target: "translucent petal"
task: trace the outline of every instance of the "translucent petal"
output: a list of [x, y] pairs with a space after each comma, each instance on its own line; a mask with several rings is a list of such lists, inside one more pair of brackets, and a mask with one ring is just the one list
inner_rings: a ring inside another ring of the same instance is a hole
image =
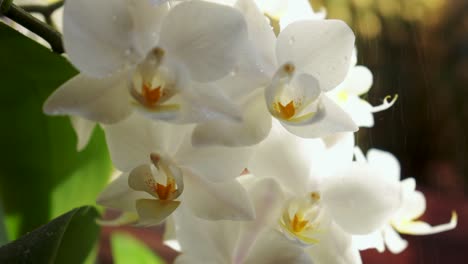
[[310, 264], [313, 262], [302, 248], [275, 229], [269, 229], [262, 233], [251, 250], [249, 256], [245, 262], [247, 264], [268, 264], [273, 263]]
[[98, 79], [87, 76], [83, 74], [79, 74], [68, 81], [56, 90], [46, 101], [43, 107], [45, 113], [51, 115], [76, 115], [92, 121], [108, 124], [114, 123], [122, 120], [129, 116], [132, 111], [132, 107], [130, 103], [130, 95], [127, 88], [127, 79], [128, 75], [125, 73], [120, 73], [106, 78]]
[[318, 79], [322, 91], [328, 91], [334, 88], [344, 80], [349, 69], [352, 51], [354, 47], [354, 35], [352, 31], [344, 22], [336, 20], [307, 20], [305, 21], [299, 21], [291, 24], [282, 31], [278, 37], [276, 49], [278, 63], [281, 65], [287, 62], [291, 62], [295, 64], [298, 69], [304, 71]]
[[130, 188], [128, 184], [129, 173], [123, 173], [118, 176], [118, 178], [111, 182], [99, 195], [97, 199], [97, 204], [105, 207], [114, 209], [125, 212], [136, 212], [136, 200], [146, 198], [151, 198], [152, 196], [146, 193], [136, 191]]
[[235, 180], [226, 181], [219, 183], [212, 183], [195, 174], [187, 172], [183, 174], [186, 187], [183, 198], [184, 203], [190, 208], [193, 214], [201, 218], [212, 220], [252, 220], [255, 216], [254, 209], [244, 188]]
[[141, 199], [136, 202], [136, 206], [139, 217], [139, 220], [137, 226], [146, 226], [157, 225], [161, 223], [170, 215], [175, 211], [180, 204], [180, 201], [165, 200], [147, 199]]
[[76, 116], [71, 116], [70, 119], [76, 135], [77, 139], [77, 151], [82, 151], [87, 145], [91, 136], [95, 126], [96, 126], [96, 123]]
[[395, 156], [388, 152], [376, 149], [370, 149], [367, 154], [367, 160], [369, 165], [373, 167], [380, 172], [379, 175], [385, 177], [389, 180], [397, 183], [400, 179], [400, 164], [398, 160]]
[[72, 63], [82, 72], [90, 76], [99, 77], [103, 77], [115, 71], [124, 67], [124, 65], [131, 62], [133, 43], [132, 35], [133, 25], [132, 18], [128, 11], [128, 5], [126, 0], [107, 0], [98, 2], [91, 0], [83, 0], [79, 1], [66, 1], [64, 8], [64, 21], [63, 25], [64, 39], [64, 47]]
[[361, 95], [367, 93], [372, 86], [373, 82], [373, 77], [372, 73], [368, 68], [364, 66], [358, 65], [359, 66], [352, 67], [349, 72], [345, 80], [342, 85], [344, 86], [343, 89], [350, 93], [354, 95]]
[[450, 221], [444, 224], [433, 226], [425, 222], [420, 221], [416, 221], [402, 222], [393, 223], [394, 226], [400, 233], [414, 235], [427, 235], [434, 234], [451, 230], [457, 226], [458, 218], [457, 214], [453, 211]]
[[282, 16], [280, 20], [281, 30], [285, 28], [290, 24], [297, 21], [309, 19], [324, 19], [327, 14], [323, 11], [315, 13], [310, 4], [308, 0], [294, 0], [292, 1], [287, 1], [288, 5], [286, 13]]
[[256, 216], [254, 221], [246, 222], [241, 226], [240, 235], [233, 257], [235, 263], [243, 263], [249, 254], [251, 247], [255, 245], [258, 236], [264, 229], [276, 224], [278, 220], [277, 219], [281, 212], [285, 198], [279, 185], [274, 179], [268, 178], [261, 178], [248, 187], [248, 192], [254, 207]]
[[128, 179], [128, 186], [134, 190], [137, 191], [143, 191], [153, 196], [154, 198], [159, 199], [158, 195], [155, 192], [153, 185], [147, 184], [150, 182], [155, 182], [155, 176], [153, 176], [153, 173], [157, 173], [151, 169], [151, 165], [147, 164], [144, 164], [137, 167], [130, 172]]
[[307, 249], [314, 263], [325, 263], [348, 264], [358, 264], [362, 263], [358, 250], [353, 246], [351, 236], [347, 233], [343, 231], [340, 227], [333, 223], [324, 229], [323, 227], [323, 232], [319, 234], [318, 238], [319, 242], [317, 244], [313, 245]]
[[271, 128], [271, 116], [264, 102], [263, 96], [259, 97], [258, 96], [248, 101], [244, 106], [244, 110], [242, 118], [242, 122], [234, 122], [230, 121], [216, 120], [200, 124], [196, 126], [192, 135], [192, 143], [196, 146], [222, 145], [225, 146], [244, 146], [256, 144], [263, 140], [268, 134]]
[[186, 65], [191, 74], [192, 78], [197, 81], [204, 82], [212, 81], [220, 78], [229, 73], [235, 64], [239, 55], [247, 44], [248, 35], [246, 23], [241, 13], [235, 9], [229, 7], [201, 1], [190, 1], [181, 3], [173, 8], [164, 21], [161, 33], [161, 44], [163, 48]]
[[383, 230], [383, 237], [388, 250], [394, 254], [398, 254], [405, 250], [408, 246], [408, 242], [399, 235], [391, 226], [387, 225]]
[[261, 11], [256, 5], [254, 0], [238, 0], [235, 5], [244, 15], [247, 23], [249, 38], [252, 43], [254, 48], [259, 54], [259, 64], [264, 65], [264, 67], [272, 66], [276, 66], [276, 58], [275, 49], [276, 37], [269, 23], [268, 19], [264, 16], [264, 12]]
[[106, 140], [114, 165], [119, 169], [123, 171], [131, 171], [134, 167], [150, 162], [150, 153], [155, 153], [171, 157], [177, 150], [182, 142], [190, 140], [188, 133], [191, 131], [189, 126], [175, 125], [160, 121], [158, 122], [146, 119], [136, 113], [129, 118], [115, 125], [111, 125], [103, 126], [106, 133]]
[[363, 163], [353, 163], [350, 167], [327, 179], [322, 188], [323, 204], [329, 211], [334, 221], [346, 231], [352, 234], [365, 234], [370, 233], [380, 228], [385, 224], [389, 222], [391, 217], [399, 207], [401, 203], [400, 197], [401, 193], [399, 183], [386, 180], [374, 176], [379, 172]]
[[322, 137], [341, 132], [354, 132], [358, 130], [358, 128], [349, 115], [345, 112], [335, 103], [325, 95], [322, 95], [319, 100], [319, 109], [316, 115], [307, 120], [304, 120], [303, 124], [299, 125], [292, 125], [283, 121], [281, 122], [288, 131], [300, 137], [307, 138], [313, 138]]
[[229, 147], [217, 146], [195, 147], [191, 146], [190, 142], [181, 145], [180, 148], [174, 157], [175, 162], [181, 166], [200, 176], [210, 181], [219, 182], [233, 179], [241, 175], [242, 171], [248, 166], [248, 162], [252, 154], [252, 149], [248, 147]]

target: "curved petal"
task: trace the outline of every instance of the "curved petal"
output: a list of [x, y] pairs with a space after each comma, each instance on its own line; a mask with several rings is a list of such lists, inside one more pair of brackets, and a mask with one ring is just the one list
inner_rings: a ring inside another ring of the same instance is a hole
[[170, 215], [177, 209], [180, 204], [180, 201], [167, 200], [145, 199], [141, 199], [136, 201], [136, 208], [139, 216], [139, 220], [136, 226], [146, 226], [157, 225], [161, 223]]
[[346, 231], [352, 234], [368, 234], [382, 227], [384, 224], [389, 222], [391, 217], [399, 207], [401, 203], [401, 192], [399, 183], [384, 179], [375, 176], [378, 172], [374, 168], [361, 163], [353, 163], [350, 167], [337, 173], [334, 177], [329, 177], [322, 188], [323, 204], [329, 211], [334, 221]]
[[153, 197], [146, 193], [136, 191], [130, 188], [128, 184], [129, 173], [122, 173], [101, 192], [98, 197], [96, 202], [100, 205], [105, 207], [114, 209], [125, 212], [136, 212], [136, 204], [135, 204], [138, 199], [150, 198]]
[[359, 66], [352, 67], [349, 72], [345, 80], [342, 85], [344, 85], [343, 89], [352, 94], [357, 95], [361, 95], [367, 93], [372, 86], [373, 82], [373, 77], [372, 73], [368, 68], [364, 66], [358, 65]]
[[191, 1], [189, 2], [184, 2], [174, 7], [169, 13], [164, 21], [161, 33], [161, 46], [187, 66], [193, 79], [197, 81], [204, 82], [212, 81], [220, 78], [229, 73], [235, 64], [239, 55], [244, 49], [247, 42], [248, 36], [246, 23], [241, 13], [234, 8], [202, 1]]
[[64, 6], [64, 21], [63, 25], [64, 39], [64, 47], [72, 63], [82, 72], [90, 76], [99, 77], [103, 77], [121, 68], [132, 60], [131, 56], [133, 45], [131, 35], [133, 28], [132, 18], [128, 11], [128, 0], [108, 0], [102, 1], [82, 0], [80, 1], [67, 1]]
[[342, 230], [340, 227], [332, 223], [326, 230], [323, 234], [319, 234], [318, 238], [319, 242], [312, 246], [307, 249], [314, 263], [322, 263], [345, 264], [358, 264], [362, 263], [362, 261], [358, 250], [354, 246], [350, 235]]
[[301, 70], [316, 77], [319, 80], [321, 91], [328, 91], [334, 88], [344, 80], [349, 69], [350, 62], [355, 38], [353, 32], [344, 22], [336, 20], [307, 20], [295, 22], [291, 24], [282, 31], [278, 37], [276, 51], [279, 65], [281, 65], [287, 62], [292, 62]]
[[119, 169], [123, 171], [131, 171], [134, 167], [150, 162], [150, 153], [155, 153], [171, 157], [186, 137], [189, 141], [188, 135], [191, 127], [175, 125], [163, 122], [157, 122], [143, 118], [142, 116], [135, 114], [125, 120], [117, 124], [103, 126], [106, 136], [106, 140], [114, 165]]
[[383, 237], [388, 250], [394, 254], [398, 254], [405, 250], [408, 246], [408, 242], [399, 235], [392, 227], [387, 225], [383, 230]]
[[314, 169], [316, 165], [321, 163], [325, 151], [325, 147], [322, 141], [318, 139], [305, 139], [299, 138], [287, 132], [279, 124], [275, 123], [269, 135], [265, 140], [255, 147], [254, 154], [247, 168], [255, 175], [259, 177], [271, 177], [277, 179], [284, 188], [291, 192], [300, 194], [307, 193], [311, 179], [317, 178], [317, 171]]
[[155, 47], [158, 42], [163, 19], [164, 19], [169, 10], [169, 6], [166, 2], [168, 0], [160, 1], [156, 4], [149, 1], [131, 0], [128, 9], [133, 21], [132, 36], [135, 50], [142, 59], [151, 49]]
[[176, 232], [176, 226], [175, 221], [173, 217], [168, 217], [165, 222], [164, 229], [163, 240], [163, 244], [180, 253], [181, 249], [181, 248], [180, 244], [177, 239]]
[[254, 48], [259, 54], [259, 64], [264, 66], [268, 68], [276, 66], [276, 58], [275, 49], [276, 37], [267, 19], [262, 11], [256, 5], [254, 0], [238, 0], [235, 5], [244, 15], [247, 23], [249, 38]]
[[247, 166], [252, 154], [252, 149], [248, 147], [225, 147], [219, 146], [195, 147], [191, 146], [190, 142], [186, 142], [186, 144], [182, 144], [174, 157], [175, 161], [180, 166], [193, 172], [209, 181], [219, 182], [231, 180], [241, 175], [241, 174]]
[[311, 259], [302, 248], [275, 229], [269, 229], [262, 233], [260, 237], [256, 241], [245, 263], [248, 264], [268, 264], [275, 263], [308, 264], [313, 264]]
[[[210, 221], [199, 218], [193, 215], [192, 211], [183, 204], [175, 213], [174, 217], [176, 225], [176, 234], [177, 238], [180, 243], [185, 261], [180, 263], [224, 263], [231, 259], [232, 251], [235, 246], [237, 240], [240, 222], [228, 221]], [[180, 261], [177, 258], [177, 264]]]
[[400, 164], [397, 158], [389, 152], [384, 151], [376, 149], [370, 149], [367, 154], [367, 160], [369, 165], [373, 167], [381, 173], [378, 174], [385, 177], [389, 180], [393, 182], [399, 182], [400, 178]]
[[317, 115], [320, 115], [320, 118], [315, 117], [311, 117], [310, 121], [305, 119], [304, 125], [292, 125], [283, 121], [281, 122], [288, 131], [300, 137], [307, 138], [313, 138], [322, 137], [341, 132], [354, 132], [358, 130], [358, 128], [350, 116], [335, 103], [325, 95], [321, 95], [319, 103], [321, 110], [318, 110]]
[[46, 114], [53, 115], [76, 115], [92, 121], [108, 124], [115, 123], [124, 119], [130, 115], [132, 111], [132, 107], [130, 103], [130, 95], [127, 89], [127, 73], [121, 73], [102, 79], [97, 79], [81, 74], [74, 77], [61, 86], [48, 98], [44, 104], [43, 109]]
[[290, 1], [278, 0], [256, 0], [256, 2], [264, 13], [266, 13], [271, 16], [276, 18], [280, 18], [286, 11], [288, 7], [288, 2]]
[[263, 97], [255, 97], [245, 104], [241, 123], [221, 120], [216, 120], [197, 125], [194, 130], [192, 136], [192, 144], [196, 146], [200, 146], [219, 145], [235, 147], [236, 146], [245, 146], [257, 144], [267, 136], [271, 128], [271, 116], [264, 102]]
[[244, 262], [249, 254], [251, 248], [254, 246], [259, 235], [265, 229], [276, 225], [282, 208], [284, 199], [285, 199], [280, 186], [274, 179], [268, 178], [261, 178], [249, 186], [248, 187], [248, 192], [254, 207], [256, 216], [254, 221], [245, 222], [241, 227], [240, 233], [236, 248], [233, 255], [233, 259], [234, 263], [244, 263]]
[[366, 235], [354, 235], [352, 236], [353, 240], [353, 243], [357, 249], [362, 250], [372, 249], [376, 249], [379, 253], [383, 253], [385, 250], [385, 244], [383, 235], [381, 230], [379, 230]]
[[253, 207], [245, 190], [240, 183], [235, 180], [226, 181], [221, 183], [212, 183], [193, 173], [188, 172], [184, 173], [185, 189], [183, 196], [183, 201], [191, 210], [194, 215], [201, 218], [211, 220], [250, 220], [256, 217]]
[[346, 103], [341, 104], [338, 101], [337, 103], [341, 105], [345, 111], [349, 114], [355, 123], [360, 127], [373, 127], [374, 125], [373, 106], [366, 101], [356, 96], [350, 96]]
[[286, 13], [281, 17], [280, 22], [281, 30], [283, 30], [290, 24], [294, 22], [302, 20], [315, 19], [325, 19], [326, 13], [322, 10], [321, 12], [315, 13], [310, 4], [308, 0], [295, 0], [293, 1], [288, 1], [288, 5]]
[[434, 234], [451, 230], [457, 226], [458, 218], [457, 214], [453, 211], [452, 213], [450, 221], [444, 224], [433, 226], [425, 222], [419, 221], [415, 221], [398, 223], [394, 223], [394, 226], [400, 233], [414, 235], [427, 235]]
[[97, 123], [86, 120], [86, 119], [75, 116], [70, 116], [71, 123], [76, 135], [77, 139], [77, 151], [82, 151], [87, 145], [92, 135], [94, 129]]
[[157, 199], [159, 199], [159, 198], [155, 192], [151, 185], [147, 184], [150, 182], [154, 182], [155, 181], [155, 177], [153, 176], [153, 172], [151, 168], [151, 165], [147, 164], [144, 164], [137, 167], [130, 172], [128, 179], [128, 186], [134, 190], [137, 191], [143, 191], [147, 193]]

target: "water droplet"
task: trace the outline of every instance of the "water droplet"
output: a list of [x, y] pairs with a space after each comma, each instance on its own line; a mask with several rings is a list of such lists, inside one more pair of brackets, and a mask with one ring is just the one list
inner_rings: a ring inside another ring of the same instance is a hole
[[296, 40], [294, 36], [291, 36], [289, 40], [289, 43], [290, 45], [294, 44]]
[[115, 21], [117, 20], [117, 16], [115, 15], [112, 16], [112, 21], [116, 22]]

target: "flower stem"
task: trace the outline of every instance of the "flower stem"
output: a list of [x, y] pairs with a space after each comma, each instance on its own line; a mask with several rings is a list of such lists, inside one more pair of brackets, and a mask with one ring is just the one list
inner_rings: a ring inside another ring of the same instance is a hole
[[62, 37], [60, 33], [51, 26], [41, 21], [33, 16], [23, 9], [13, 4], [11, 0], [0, 0], [0, 10], [2, 14], [36, 34], [41, 37], [49, 43], [53, 51], [60, 54], [64, 52], [62, 41]]

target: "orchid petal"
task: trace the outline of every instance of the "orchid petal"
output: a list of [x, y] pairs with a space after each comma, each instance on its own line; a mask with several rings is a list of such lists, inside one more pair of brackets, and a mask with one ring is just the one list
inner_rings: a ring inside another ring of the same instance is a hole
[[358, 65], [359, 66], [352, 67], [349, 72], [345, 80], [342, 85], [344, 90], [354, 95], [361, 95], [367, 93], [373, 84], [373, 76], [371, 72], [368, 68], [364, 66]]
[[255, 216], [255, 212], [244, 188], [235, 180], [225, 181], [221, 183], [212, 183], [193, 173], [188, 172], [183, 174], [186, 186], [183, 199], [185, 204], [190, 208], [194, 215], [201, 218], [211, 220], [252, 220]]
[[90, 76], [99, 77], [103, 77], [119, 69], [123, 68], [125, 64], [129, 63], [132, 59], [130, 54], [133, 46], [133, 41], [131, 37], [132, 28], [132, 18], [128, 11], [128, 4], [126, 0], [109, 0], [103, 1], [81, 0], [79, 1], [67, 1], [64, 6], [64, 19], [63, 28], [65, 49], [73, 64], [82, 72]]
[[210, 221], [199, 218], [195, 216], [185, 203], [175, 212], [174, 217], [176, 225], [176, 235], [182, 249], [184, 261], [177, 259], [175, 263], [222, 263], [231, 258], [232, 251], [236, 244], [239, 231], [239, 227], [238, 222], [228, 221]]
[[324, 206], [329, 210], [335, 222], [339, 225], [346, 231], [352, 234], [366, 234], [374, 231], [381, 227], [390, 220], [390, 218], [400, 206], [400, 187], [398, 182], [394, 182], [375, 177], [378, 171], [364, 164], [358, 163], [353, 163], [349, 168], [338, 173], [334, 176], [328, 178], [323, 187], [322, 194]]
[[427, 235], [434, 234], [447, 231], [454, 229], [457, 225], [458, 217], [456, 213], [452, 212], [451, 218], [449, 222], [440, 225], [432, 226], [425, 222], [421, 221], [417, 221], [403, 222], [393, 223], [394, 226], [400, 233], [414, 235]]
[[315, 178], [317, 171], [313, 170], [315, 165], [319, 164], [325, 151], [325, 147], [322, 141], [317, 139], [305, 139], [299, 138], [285, 131], [283, 127], [275, 123], [268, 137], [255, 148], [255, 152], [247, 168], [255, 175], [264, 175], [264, 177], [272, 177], [276, 179], [289, 191], [295, 193], [306, 193], [309, 187], [307, 184], [311, 178]]
[[281, 17], [280, 22], [281, 30], [283, 30], [290, 24], [294, 22], [302, 20], [317, 19], [325, 19], [326, 13], [322, 10], [321, 12], [315, 13], [310, 4], [309, 0], [296, 0], [292, 1], [288, 1], [287, 12]]
[[318, 233], [318, 238], [319, 242], [312, 246], [307, 249], [314, 263], [323, 263], [346, 264], [358, 264], [362, 263], [361, 256], [360, 258], [359, 252], [354, 246], [350, 235], [344, 231], [337, 225], [333, 223], [324, 229], [323, 233]]
[[312, 263], [311, 259], [302, 248], [275, 229], [269, 229], [262, 233], [259, 237], [251, 250], [249, 256], [245, 262], [247, 264], [261, 264], [280, 263], [303, 264]]
[[130, 102], [130, 96], [127, 89], [127, 74], [118, 74], [102, 79], [97, 79], [80, 74], [72, 78], [60, 87], [48, 98], [43, 107], [45, 113], [51, 115], [76, 115], [92, 121], [108, 124], [114, 123], [123, 120], [131, 114], [132, 110]]
[[186, 126], [174, 125], [164, 122], [156, 122], [148, 120], [139, 115], [135, 114], [118, 124], [103, 126], [106, 133], [106, 140], [114, 165], [119, 169], [123, 171], [130, 171], [137, 166], [149, 162], [149, 155], [152, 153], [164, 154], [169, 156], [173, 155], [185, 138], [189, 141], [188, 134], [190, 127]]
[[102, 191], [97, 199], [97, 204], [105, 207], [114, 209], [125, 212], [132, 212], [136, 213], [135, 203], [137, 199], [152, 198], [149, 194], [143, 192], [139, 192], [134, 190], [129, 187], [128, 183], [129, 173], [122, 173], [113, 181]]
[[141, 199], [136, 201], [136, 208], [139, 216], [139, 220], [137, 226], [146, 226], [157, 225], [161, 223], [170, 215], [177, 209], [180, 204], [180, 201], [167, 200], [145, 199]]
[[366, 235], [353, 235], [353, 243], [357, 249], [362, 250], [372, 249], [376, 249], [378, 252], [383, 253], [385, 250], [385, 244], [381, 229], [379, 230]]
[[396, 157], [390, 153], [376, 149], [370, 149], [367, 154], [367, 160], [369, 165], [380, 171], [380, 175], [385, 177], [391, 181], [398, 182], [400, 179], [400, 164]]
[[230, 147], [253, 145], [263, 140], [268, 134], [271, 128], [271, 116], [264, 102], [263, 97], [259, 97], [257, 96], [246, 103], [244, 107], [244, 112], [242, 118], [243, 121], [239, 123], [230, 121], [216, 120], [197, 125], [194, 130], [192, 136], [192, 143], [196, 146], [206, 146], [215, 145], [232, 146]]
[[305, 21], [299, 21], [291, 24], [282, 31], [278, 37], [276, 51], [279, 65], [289, 62], [293, 62], [297, 68], [302, 70], [318, 79], [322, 91], [328, 91], [339, 85], [345, 78], [348, 72], [355, 38], [353, 32], [344, 22], [336, 20], [309, 20]]
[[193, 147], [188, 141], [186, 144], [182, 144], [175, 155], [175, 161], [182, 167], [186, 168], [195, 173], [210, 181], [216, 182], [220, 182], [233, 179], [239, 176], [248, 165], [248, 163], [252, 154], [252, 149], [247, 147], [234, 147], [232, 148], [219, 146]]
[[254, 221], [247, 222], [241, 227], [240, 236], [237, 243], [238, 247], [235, 249], [233, 258], [235, 263], [243, 263], [249, 254], [250, 249], [254, 246], [258, 236], [265, 229], [277, 223], [277, 216], [281, 214], [284, 198], [281, 188], [275, 180], [270, 178], [263, 178], [253, 183], [248, 189], [249, 195], [255, 209], [256, 216]]
[[408, 242], [399, 235], [392, 227], [387, 225], [388, 226], [385, 226], [382, 232], [383, 232], [383, 237], [388, 250], [394, 254], [398, 254], [405, 250], [408, 246]]
[[349, 115], [345, 112], [335, 103], [325, 95], [322, 95], [319, 100], [319, 109], [316, 115], [307, 120], [304, 120], [303, 125], [292, 125], [283, 121], [281, 122], [288, 131], [300, 137], [307, 138], [312, 138], [321, 137], [340, 132], [354, 132], [358, 130], [358, 128]]
[[87, 145], [92, 135], [94, 129], [96, 125], [96, 123], [77, 116], [70, 116], [71, 123], [76, 135], [77, 139], [77, 151], [82, 151]]
[[263, 12], [259, 9], [254, 0], [238, 0], [235, 5], [244, 15], [247, 23], [249, 38], [252, 43], [254, 48], [259, 54], [259, 63], [265, 67], [276, 65], [276, 58], [275, 49], [276, 37], [269, 23], [267, 18], [264, 16]]
[[192, 78], [197, 81], [204, 82], [212, 81], [220, 78], [227, 74], [231, 71], [237, 60], [238, 56], [246, 44], [248, 36], [246, 23], [241, 13], [235, 9], [226, 6], [200, 1], [192, 1], [182, 3], [174, 7], [169, 13], [164, 21], [161, 31], [161, 46], [169, 52], [168, 56], [174, 56], [187, 66]]

